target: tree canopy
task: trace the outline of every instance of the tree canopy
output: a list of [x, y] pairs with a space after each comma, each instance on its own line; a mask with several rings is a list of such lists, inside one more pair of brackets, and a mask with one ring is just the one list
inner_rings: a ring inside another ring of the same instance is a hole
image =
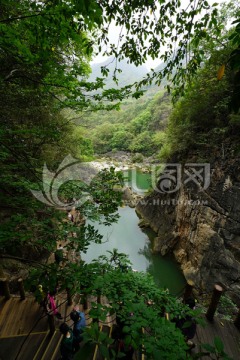
[[[132, 94], [136, 97], [140, 95], [139, 90], [141, 86], [155, 77], [159, 81], [174, 69], [178, 70], [172, 80], [177, 82], [186, 79], [197, 67], [201, 62], [203, 54], [195, 49], [191, 44], [209, 36], [216, 28], [216, 18], [217, 10], [214, 3], [211, 7], [206, 0], [195, 1], [191, 0], [186, 8], [182, 6], [181, 1], [158, 1], [152, 0], [145, 2], [137, 1], [110, 1], [83, 0], [34, 2], [27, 0], [20, 1], [13, 5], [8, 0], [2, 0], [1, 5], [0, 31], [1, 35], [0, 45], [5, 62], [1, 78], [4, 81], [18, 83], [23, 81], [42, 86], [45, 91], [57, 98], [66, 105], [79, 109], [91, 107], [100, 108], [110, 101], [118, 101], [130, 93], [131, 85], [119, 90], [107, 90], [95, 92], [103, 86], [104, 79], [99, 77], [95, 83], [86, 81], [86, 76], [89, 70], [88, 61], [93, 54], [101, 51], [105, 54], [115, 56], [117, 61], [125, 58], [137, 65], [143, 63], [149, 55], [164, 62], [164, 68], [157, 73], [149, 74], [148, 78], [136, 86], [137, 91]], [[121, 28], [117, 44], [111, 44], [108, 31], [111, 23]], [[106, 66], [103, 70], [103, 76], [108, 70]]]

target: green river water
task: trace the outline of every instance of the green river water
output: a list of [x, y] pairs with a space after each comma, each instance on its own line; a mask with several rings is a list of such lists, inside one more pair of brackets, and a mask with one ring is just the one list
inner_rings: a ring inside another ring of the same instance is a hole
[[130, 169], [123, 172], [124, 176], [125, 184], [126, 186], [130, 186], [135, 193], [142, 194], [146, 193], [152, 186], [152, 182], [151, 175], [148, 173], [144, 173], [140, 170], [136, 169]]
[[132, 263], [132, 268], [136, 270], [150, 273], [153, 277], [157, 285], [161, 287], [168, 288], [171, 294], [175, 295], [179, 295], [185, 286], [185, 279], [176, 261], [171, 257], [163, 257], [159, 255], [153, 255], [151, 252], [151, 239], [154, 235], [152, 231], [144, 232], [138, 226], [139, 219], [134, 209], [127, 206], [119, 209], [120, 218], [118, 222], [109, 227], [102, 225], [95, 225], [95, 226], [103, 236], [103, 244], [92, 244], [88, 249], [87, 254], [82, 254], [83, 260], [89, 262], [101, 255], [106, 255], [106, 250], [111, 250], [116, 247], [118, 251], [129, 255], [129, 258]]

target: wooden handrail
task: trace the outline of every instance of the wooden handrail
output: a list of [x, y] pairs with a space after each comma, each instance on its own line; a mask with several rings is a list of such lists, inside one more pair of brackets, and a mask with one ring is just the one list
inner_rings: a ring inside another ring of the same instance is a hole
[[[100, 345], [96, 344], [94, 353], [93, 358], [92, 360], [96, 360], [97, 358], [97, 357], [99, 346]], [[101, 325], [99, 330], [102, 331], [103, 327], [102, 325]]]

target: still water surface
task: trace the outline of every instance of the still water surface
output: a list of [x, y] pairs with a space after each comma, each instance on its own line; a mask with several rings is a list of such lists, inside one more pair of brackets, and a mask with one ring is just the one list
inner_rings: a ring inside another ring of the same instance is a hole
[[177, 263], [170, 257], [163, 257], [159, 255], [153, 255], [151, 252], [151, 243], [150, 239], [155, 235], [151, 230], [144, 232], [138, 226], [139, 219], [134, 209], [127, 207], [119, 208], [119, 213], [120, 217], [118, 222], [109, 227], [102, 225], [95, 225], [95, 226], [103, 236], [104, 244], [92, 244], [89, 246], [87, 254], [82, 255], [83, 260], [89, 262], [101, 255], [106, 255], [106, 250], [112, 250], [117, 247], [118, 251], [129, 255], [129, 258], [132, 263], [132, 267], [136, 270], [150, 273], [153, 277], [157, 285], [161, 287], [168, 288], [171, 294], [177, 295], [181, 292], [185, 285], [185, 279]]
[[148, 190], [152, 188], [154, 180], [153, 177], [154, 176], [150, 173], [144, 173], [140, 170], [136, 169], [130, 169], [123, 172], [125, 186], [129, 186], [131, 187], [133, 192], [139, 194], [144, 195]]

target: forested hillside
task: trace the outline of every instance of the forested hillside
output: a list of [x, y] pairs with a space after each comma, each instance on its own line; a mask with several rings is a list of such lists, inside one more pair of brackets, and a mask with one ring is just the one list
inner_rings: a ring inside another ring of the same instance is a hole
[[[171, 98], [165, 88], [167, 81], [163, 79], [161, 85], [151, 84], [142, 86], [143, 95], [137, 99], [124, 99], [118, 109], [110, 111], [100, 111], [93, 113], [81, 114], [78, 124], [86, 129], [86, 135], [92, 142], [95, 154], [102, 154], [109, 151], [127, 151], [133, 154], [140, 153], [145, 156], [158, 155], [164, 141], [166, 124], [171, 110]], [[142, 65], [136, 66], [125, 59], [118, 63], [110, 58], [105, 61], [100, 63], [92, 64], [91, 71], [90, 80], [95, 80], [102, 77], [101, 69], [108, 69], [108, 75], [104, 80], [104, 88], [118, 88], [141, 81], [147, 73], [147, 68]], [[116, 67], [122, 71], [116, 71], [115, 75], [119, 81], [114, 82], [113, 78]], [[157, 72], [164, 68], [164, 64], [160, 64], [156, 69]]]
[[120, 150], [127, 151], [134, 153], [141, 153], [145, 156], [149, 156], [158, 153], [164, 141], [165, 135], [165, 131], [167, 120], [171, 110], [171, 101], [169, 96], [162, 88], [156, 95], [152, 97], [147, 93], [141, 99], [123, 102], [120, 109], [109, 112], [101, 111], [81, 118], [81, 124], [87, 126], [86, 134], [91, 139], [95, 153], [100, 154], [110, 151]]
[[183, 156], [190, 151], [194, 151], [198, 150], [200, 160], [202, 149], [204, 153], [204, 146], [212, 147], [214, 148], [224, 141], [228, 136], [232, 136], [234, 141], [235, 135], [238, 136], [240, 123], [239, 113], [233, 111], [232, 95], [234, 92], [235, 86], [232, 70], [228, 65], [222, 78], [219, 80], [217, 74], [222, 65], [228, 62], [233, 47], [225, 45], [224, 49], [211, 49], [209, 59], [198, 73], [198, 76], [188, 84], [184, 96], [177, 101], [170, 117], [166, 133], [166, 141], [161, 151], [160, 156], [164, 159], [168, 159], [177, 154]]

